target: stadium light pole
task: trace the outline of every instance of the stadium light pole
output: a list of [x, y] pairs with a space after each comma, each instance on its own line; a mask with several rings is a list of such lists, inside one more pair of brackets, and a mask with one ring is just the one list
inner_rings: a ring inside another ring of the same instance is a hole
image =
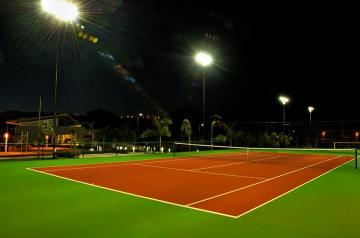
[[[208, 67], [209, 66], [213, 63], [213, 59], [211, 55], [205, 52], [199, 52], [195, 55], [195, 59], [196, 63], [197, 63], [204, 68]], [[206, 90], [205, 83], [206, 79], [205, 74], [203, 71], [203, 88], [202, 107], [202, 122], [201, 126], [203, 129], [204, 130], [202, 132], [205, 137], [205, 88]]]
[[283, 132], [285, 132], [285, 123], [286, 119], [285, 114], [285, 106], [290, 100], [289, 98], [284, 96], [280, 96], [279, 99], [283, 106]]
[[[48, 14], [52, 16], [58, 20], [63, 23], [71, 23], [77, 19], [79, 15], [79, 10], [77, 6], [73, 3], [67, 0], [41, 0], [40, 3], [43, 11]], [[55, 71], [54, 94], [54, 114], [53, 125], [54, 129], [53, 142], [53, 150], [52, 155], [53, 159], [55, 158], [56, 142], [56, 133], [57, 101], [57, 89], [58, 77], [59, 55], [59, 50], [60, 46], [59, 41], [59, 31], [58, 34], [56, 48], [56, 60]]]
[[139, 121], [140, 117], [143, 117], [143, 113], [139, 113], [137, 117], [137, 133], [139, 134], [140, 131], [139, 126]]
[[310, 141], [311, 143], [312, 128], [312, 110], [313, 112], [315, 108], [311, 106], [308, 107], [309, 117], [309, 131]]

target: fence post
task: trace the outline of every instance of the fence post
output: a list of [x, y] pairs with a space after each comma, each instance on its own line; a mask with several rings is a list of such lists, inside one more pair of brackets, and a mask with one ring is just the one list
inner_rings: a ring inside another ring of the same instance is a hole
[[175, 152], [176, 148], [175, 146], [176, 142], [177, 141], [174, 141], [173, 146], [173, 155], [175, 158], [175, 154], [176, 150]]

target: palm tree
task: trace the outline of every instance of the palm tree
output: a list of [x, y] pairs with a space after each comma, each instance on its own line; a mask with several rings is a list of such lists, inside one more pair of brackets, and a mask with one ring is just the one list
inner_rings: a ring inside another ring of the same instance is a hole
[[293, 137], [289, 135], [283, 134], [285, 133], [280, 133], [279, 138], [279, 142], [285, 145], [286, 148], [290, 145], [293, 139]]
[[188, 139], [189, 147], [189, 152], [190, 150], [190, 144], [192, 132], [192, 130], [190, 122], [188, 119], [184, 119], [181, 126], [181, 130], [183, 133]]
[[279, 148], [280, 146], [279, 136], [276, 132], [272, 132], [269, 136], [269, 141], [273, 148]]
[[172, 123], [172, 120], [169, 118], [165, 118], [161, 119], [158, 117], [154, 116], [152, 120], [153, 129], [148, 129], [142, 132], [141, 134], [141, 138], [155, 137], [159, 137], [159, 150], [162, 146], [162, 137], [171, 137], [171, 132], [169, 127]]
[[56, 134], [55, 133], [53, 125], [53, 122], [49, 121], [50, 120], [46, 120], [44, 122], [43, 120], [40, 130], [40, 134], [41, 132], [42, 136], [44, 136], [48, 135], [48, 136], [52, 137]]
[[232, 145], [232, 144], [234, 137], [234, 127], [236, 123], [237, 122], [230, 122], [228, 123], [221, 123], [221, 126], [224, 130], [226, 134], [226, 136], [225, 134], [227, 140], [229, 141], [231, 147]]
[[211, 136], [210, 137], [211, 145], [213, 145], [213, 129], [215, 125], [217, 122], [218, 121], [212, 121], [211, 124]]

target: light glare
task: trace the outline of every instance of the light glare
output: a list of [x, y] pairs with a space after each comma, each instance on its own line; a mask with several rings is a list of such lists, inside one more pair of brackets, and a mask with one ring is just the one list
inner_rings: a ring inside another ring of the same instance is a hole
[[41, 5], [43, 10], [48, 13], [54, 16], [58, 19], [62, 21], [74, 21], [78, 16], [79, 15], [78, 8], [76, 5], [66, 0], [41, 0]]
[[286, 97], [282, 96], [280, 96], [279, 99], [284, 106], [287, 102], [289, 102], [290, 99]]
[[196, 54], [195, 59], [195, 61], [204, 67], [206, 67], [210, 65], [213, 61], [212, 57], [208, 54], [203, 52], [199, 52], [201, 53]]
[[311, 113], [315, 108], [311, 106], [309, 106], [308, 109], [309, 112]]

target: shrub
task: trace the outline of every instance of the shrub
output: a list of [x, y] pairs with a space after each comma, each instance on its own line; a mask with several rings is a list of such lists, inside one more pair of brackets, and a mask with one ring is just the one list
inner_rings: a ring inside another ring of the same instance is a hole
[[56, 157], [61, 158], [78, 158], [81, 154], [80, 152], [66, 151], [60, 151], [56, 152]]

